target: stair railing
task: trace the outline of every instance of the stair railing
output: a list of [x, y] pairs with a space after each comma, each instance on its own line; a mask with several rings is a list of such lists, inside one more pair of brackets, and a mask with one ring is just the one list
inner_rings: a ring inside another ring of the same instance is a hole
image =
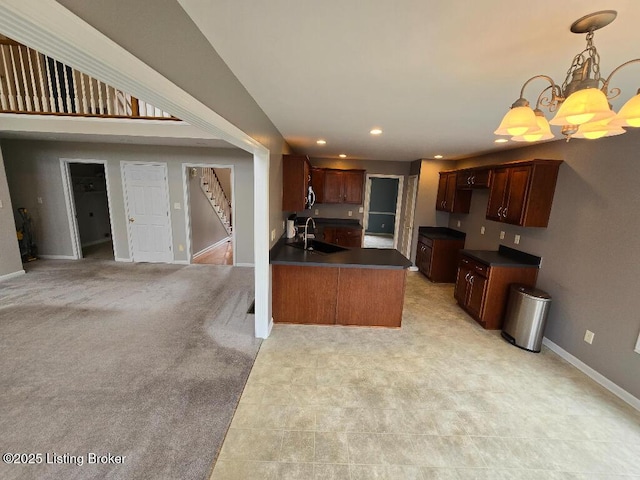
[[53, 114], [88, 116], [166, 119], [179, 120], [167, 113], [149, 104], [45, 55], [5, 37], [0, 36], [0, 113]]
[[209, 200], [225, 227], [229, 235], [232, 233], [232, 214], [231, 203], [227, 197], [213, 168], [203, 167], [201, 170], [201, 186], [203, 191], [207, 196]]

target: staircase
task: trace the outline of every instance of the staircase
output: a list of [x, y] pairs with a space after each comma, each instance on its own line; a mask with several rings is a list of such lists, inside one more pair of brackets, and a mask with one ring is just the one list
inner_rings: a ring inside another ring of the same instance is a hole
[[229, 236], [233, 233], [231, 203], [225, 193], [213, 168], [203, 167], [200, 173], [200, 185], [203, 192], [225, 228]]

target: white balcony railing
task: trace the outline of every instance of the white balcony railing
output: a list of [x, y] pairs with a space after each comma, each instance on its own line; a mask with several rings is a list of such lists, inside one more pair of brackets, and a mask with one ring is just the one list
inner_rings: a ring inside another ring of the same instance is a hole
[[178, 120], [166, 112], [49, 57], [0, 35], [0, 112], [11, 113], [71, 115], [87, 116], [167, 119]]

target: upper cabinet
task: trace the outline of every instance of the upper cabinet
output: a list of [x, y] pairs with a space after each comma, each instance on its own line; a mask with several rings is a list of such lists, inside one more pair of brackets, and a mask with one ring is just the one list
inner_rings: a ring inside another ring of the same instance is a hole
[[449, 172], [440, 172], [440, 176], [436, 201], [436, 210], [452, 213], [469, 213], [471, 194], [471, 190], [461, 190], [457, 188], [457, 172], [453, 171]]
[[459, 189], [489, 189], [492, 171], [490, 168], [475, 168], [473, 169], [466, 169], [457, 172], [457, 178], [456, 187]]
[[309, 188], [311, 181], [310, 173], [311, 169], [308, 157], [300, 155], [283, 155], [283, 184], [282, 211], [294, 212], [301, 211], [307, 208]]
[[520, 162], [494, 167], [492, 176], [490, 192], [486, 214], [486, 219], [527, 227], [547, 227], [555, 189], [559, 167], [562, 161], [550, 160], [534, 160], [527, 162]]
[[312, 184], [313, 188], [316, 193], [316, 203], [344, 203], [361, 205], [363, 201], [364, 170], [344, 170], [321, 168], [312, 168]]

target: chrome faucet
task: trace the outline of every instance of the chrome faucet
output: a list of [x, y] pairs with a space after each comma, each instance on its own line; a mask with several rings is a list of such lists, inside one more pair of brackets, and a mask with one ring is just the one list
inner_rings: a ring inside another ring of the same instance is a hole
[[312, 217], [308, 217], [305, 223], [304, 238], [304, 249], [307, 250], [308, 232], [308, 227], [310, 220], [313, 224], [313, 227], [315, 231], [316, 225], [314, 220]]

